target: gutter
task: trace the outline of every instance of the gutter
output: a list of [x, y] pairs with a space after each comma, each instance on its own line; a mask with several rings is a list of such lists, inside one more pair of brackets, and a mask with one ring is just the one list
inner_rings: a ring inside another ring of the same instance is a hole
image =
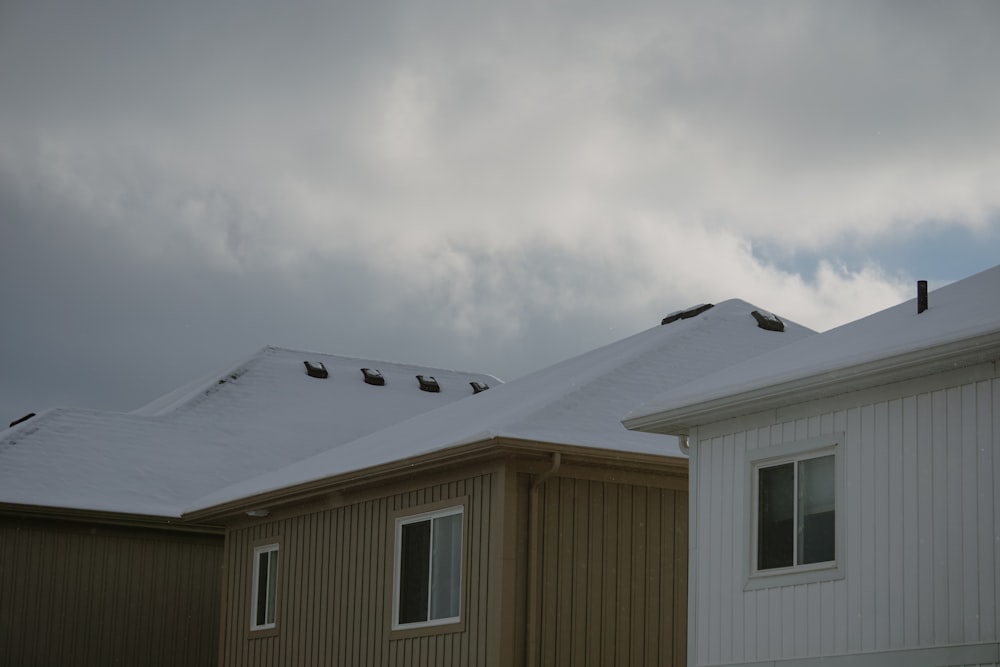
[[538, 664], [540, 659], [537, 655], [538, 645], [538, 616], [539, 612], [538, 589], [538, 568], [537, 557], [540, 538], [540, 525], [538, 515], [538, 491], [553, 475], [557, 473], [561, 465], [561, 453], [556, 452], [552, 454], [552, 467], [537, 478], [534, 482], [529, 493], [529, 505], [527, 591], [526, 649], [526, 664]]
[[834, 368], [798, 378], [766, 384], [737, 393], [708, 396], [655, 412], [626, 418], [622, 423], [630, 430], [678, 435], [686, 435], [690, 428], [711, 421], [719, 421], [774, 408], [933, 374], [996, 359], [1000, 354], [1000, 331], [984, 334], [838, 368]]

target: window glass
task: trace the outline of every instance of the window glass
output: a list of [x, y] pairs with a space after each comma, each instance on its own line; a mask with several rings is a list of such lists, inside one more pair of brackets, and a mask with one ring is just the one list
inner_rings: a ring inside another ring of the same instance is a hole
[[831, 455], [803, 457], [796, 460], [775, 465], [763, 466], [757, 469], [757, 570], [767, 570], [834, 561], [836, 557], [835, 539], [836, 529], [835, 456]]
[[427, 621], [428, 579], [428, 571], [430, 559], [430, 543], [431, 521], [420, 521], [403, 524], [401, 528], [401, 558], [399, 576], [399, 624]]
[[252, 629], [261, 629], [274, 627], [276, 615], [276, 589], [278, 558], [278, 545], [269, 545], [264, 547], [255, 548], [254, 577], [254, 613]]
[[437, 518], [433, 522], [433, 536], [431, 582], [430, 619], [436, 619], [455, 617], [459, 614], [460, 569], [462, 517], [459, 513]]
[[794, 463], [789, 463], [759, 469], [758, 531], [758, 569], [768, 569], [792, 566], [794, 549]]
[[834, 456], [830, 455], [802, 460], [798, 464], [799, 481], [798, 544], [798, 564], [806, 564], [830, 561], [835, 560], [835, 523]]
[[460, 507], [422, 515], [418, 518], [397, 520], [398, 558], [396, 573], [396, 625], [423, 623], [432, 624], [459, 618], [460, 611], [463, 511]]

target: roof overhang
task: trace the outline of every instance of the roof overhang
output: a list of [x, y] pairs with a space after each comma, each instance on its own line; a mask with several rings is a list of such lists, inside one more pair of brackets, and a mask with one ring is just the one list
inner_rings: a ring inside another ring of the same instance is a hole
[[269, 513], [294, 505], [312, 502], [330, 494], [343, 493], [410, 480], [417, 475], [468, 467], [515, 458], [529, 463], [535, 461], [546, 466], [553, 452], [562, 454], [563, 468], [574, 466], [605, 470], [612, 468], [623, 471], [672, 475], [686, 479], [688, 466], [686, 457], [680, 457], [495, 437], [471, 443], [458, 445], [421, 455], [295, 485], [192, 510], [183, 514], [183, 520], [200, 522], [223, 521], [259, 508], [267, 508]]
[[692, 429], [704, 424], [727, 420], [778, 408], [947, 371], [988, 361], [1000, 360], [1000, 332], [989, 333], [852, 365], [772, 384], [767, 384], [741, 392], [691, 400], [657, 411], [638, 415], [623, 420], [624, 425], [631, 430], [674, 435], [687, 435]]
[[176, 517], [132, 514], [106, 511], [55, 507], [10, 503], [0, 503], [0, 516], [55, 521], [66, 521], [80, 523], [96, 523], [120, 527], [152, 529], [189, 533], [210, 534], [220, 535], [223, 531], [223, 525], [189, 521]]

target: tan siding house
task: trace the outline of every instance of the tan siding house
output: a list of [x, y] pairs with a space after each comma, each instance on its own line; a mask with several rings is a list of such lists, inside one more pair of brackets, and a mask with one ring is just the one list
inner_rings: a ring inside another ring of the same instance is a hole
[[790, 322], [783, 332], [759, 328], [751, 304], [729, 301], [672, 314], [662, 325], [504, 385], [491, 376], [268, 348], [222, 374], [183, 388], [129, 414], [55, 408], [0, 432], [0, 661], [12, 664], [243, 665], [684, 664], [687, 472], [677, 441], [623, 429], [619, 417], [656, 388], [679, 385], [812, 333]]
[[[52, 409], [0, 432], [0, 665], [51, 665], [206, 666], [218, 663], [224, 540], [223, 525], [180, 520], [183, 505], [215, 489], [283, 465], [474, 393], [468, 382], [497, 383], [491, 376], [267, 348], [220, 375], [181, 389], [129, 414], [75, 409]], [[377, 388], [365, 383], [361, 368], [376, 367], [392, 386]], [[419, 390], [415, 374], [436, 375], [440, 390], [434, 394]], [[290, 426], [305, 428], [310, 437], [296, 438]]]
[[69, 521], [0, 514], [0, 665], [72, 665], [102, 667], [110, 665], [214, 666], [217, 641], [223, 543], [222, 535], [81, 520]]
[[220, 651], [221, 665], [657, 665], [686, 665], [688, 533], [687, 462], [676, 442], [624, 429], [619, 420], [626, 410], [663, 383], [679, 385], [737, 361], [812, 334], [789, 322], [783, 332], [759, 328], [753, 305], [731, 300], [715, 307], [701, 306], [666, 319], [664, 325], [386, 428], [334, 449], [198, 499], [183, 516], [188, 520], [226, 524], [225, 578]]
[[[331, 487], [336, 500], [275, 509], [267, 518], [241, 518], [227, 530], [226, 575], [220, 665], [525, 665], [685, 664], [687, 515], [685, 462], [645, 456], [629, 462], [618, 453], [561, 454], [559, 469], [537, 487], [534, 518], [531, 499], [533, 483], [552, 469], [551, 461], [525, 447], [497, 445], [470, 454], [471, 464], [439, 470], [428, 460], [419, 473], [405, 472], [341, 494]], [[394, 518], [459, 504], [464, 510], [459, 624], [438, 631], [434, 626], [411, 630], [393, 630]], [[279, 543], [276, 629], [262, 632], [251, 630], [253, 544]]]

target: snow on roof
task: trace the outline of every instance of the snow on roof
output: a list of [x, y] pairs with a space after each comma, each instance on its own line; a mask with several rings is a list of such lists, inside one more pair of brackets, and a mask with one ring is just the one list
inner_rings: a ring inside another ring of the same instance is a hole
[[[0, 503], [175, 517], [184, 505], [219, 488], [337, 447], [383, 427], [474, 394], [470, 382], [483, 382], [495, 387], [502, 384], [493, 376], [266, 347], [229, 371], [179, 389], [131, 413], [120, 413], [64, 408], [50, 410], [0, 433]], [[330, 372], [327, 380], [307, 376], [303, 361], [322, 363]], [[417, 374], [435, 376], [440, 386], [439, 394], [419, 390]], [[380, 370], [387, 383], [383, 387], [364, 383], [362, 367]]]
[[[849, 369], [862, 369], [886, 360], [903, 359], [932, 348], [961, 347], [964, 342], [1000, 332], [1000, 265], [929, 293], [929, 309], [918, 315], [915, 298], [864, 318], [751, 359], [681, 387], [672, 388], [634, 410], [624, 421], [631, 427], [664, 432], [682, 432], [694, 424], [683, 421], [693, 419], [694, 412], [729, 403], [768, 391], [775, 395], [781, 385], [790, 388], [784, 401], [796, 400], [792, 388], [809, 379], [822, 377], [832, 381], [846, 377]], [[927, 358], [922, 364], [918, 358], [907, 372], [909, 376], [932, 371]], [[888, 377], [884, 371], [870, 382], [886, 382]], [[904, 379], [904, 375], [898, 374], [890, 379]], [[754, 403], [754, 410], [765, 406]]]
[[741, 300], [729, 300], [695, 316], [656, 327], [541, 370], [485, 392], [470, 400], [445, 406], [374, 433], [355, 442], [216, 492], [188, 506], [192, 511], [436, 451], [493, 438], [508, 438], [673, 456], [682, 456], [675, 440], [626, 430], [620, 421], [622, 415], [641, 400], [667, 387], [676, 387], [731, 364], [813, 334], [808, 328], [787, 321], [784, 333], [763, 331], [751, 314], [755, 307]]

